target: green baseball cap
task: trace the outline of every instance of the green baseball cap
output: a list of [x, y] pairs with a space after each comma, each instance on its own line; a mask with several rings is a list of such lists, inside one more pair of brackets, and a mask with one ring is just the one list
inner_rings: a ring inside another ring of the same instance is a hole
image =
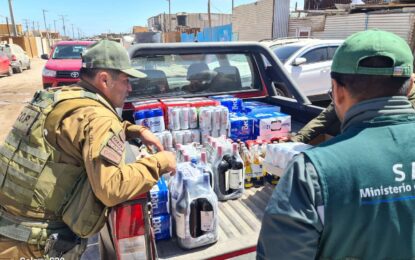
[[[375, 29], [355, 33], [346, 39], [342, 45], [337, 49], [333, 58], [331, 70], [333, 72], [348, 74], [381, 75], [399, 77], [410, 77], [413, 71], [413, 55], [411, 50], [407, 43], [400, 37], [392, 33]], [[372, 68], [359, 66], [360, 61], [366, 58], [375, 56], [383, 56], [388, 57], [393, 60], [393, 66], [386, 68]]]
[[109, 69], [118, 70], [132, 77], [139, 78], [143, 78], [147, 75], [133, 68], [127, 52], [124, 47], [120, 44], [116, 42], [108, 40], [101, 40], [87, 47], [82, 54], [82, 68], [90, 68]]

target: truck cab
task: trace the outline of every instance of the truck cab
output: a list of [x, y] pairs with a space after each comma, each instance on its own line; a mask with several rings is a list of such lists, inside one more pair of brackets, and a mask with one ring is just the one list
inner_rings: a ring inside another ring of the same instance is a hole
[[79, 73], [81, 66], [81, 55], [82, 51], [86, 49], [86, 47], [94, 43], [94, 41], [60, 41], [52, 47], [50, 54], [42, 54], [40, 58], [48, 60], [42, 72], [42, 80], [44, 88], [55, 87], [66, 85], [70, 85], [79, 81]]
[[[132, 91], [124, 107], [123, 118], [133, 122], [134, 105], [135, 101], [176, 97], [205, 97], [215, 95], [230, 94], [243, 99], [261, 101], [281, 108], [281, 112], [291, 115], [292, 131], [296, 132], [306, 123], [321, 112], [322, 108], [312, 105], [308, 98], [299, 91], [295, 83], [286, 72], [280, 62], [272, 51], [260, 44], [251, 42], [240, 42], [236, 43], [203, 43], [141, 44], [133, 45], [128, 51], [134, 67], [147, 74], [147, 78], [132, 80]], [[110, 215], [110, 235], [117, 259], [227, 259], [255, 251], [263, 214], [274, 187], [268, 184], [262, 187], [246, 189], [241, 199], [219, 202], [219, 239], [215, 244], [191, 250], [184, 250], [178, 247], [174, 237], [171, 240], [154, 242], [154, 231], [150, 224], [151, 212], [149, 205], [150, 198], [145, 195], [135, 200], [124, 203], [113, 208]], [[281, 96], [282, 91], [287, 95]]]

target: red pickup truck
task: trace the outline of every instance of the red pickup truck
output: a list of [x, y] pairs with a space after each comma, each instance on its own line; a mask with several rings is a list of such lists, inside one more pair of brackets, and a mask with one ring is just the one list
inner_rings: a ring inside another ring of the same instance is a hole
[[[130, 47], [129, 52], [133, 66], [147, 74], [148, 78], [132, 80], [133, 90], [124, 108], [123, 115], [124, 119], [133, 120], [133, 101], [174, 97], [197, 97], [224, 94], [231, 94], [246, 100], [257, 100], [281, 107], [281, 112], [291, 115], [292, 131], [297, 131], [306, 123], [321, 112], [323, 108], [312, 105], [305, 95], [299, 92], [293, 80], [289, 77], [281, 64], [269, 48], [257, 43], [182, 43], [178, 44], [140, 44]], [[135, 200], [124, 203], [113, 208], [110, 215], [110, 241], [102, 241], [108, 246], [103, 254], [112, 259], [226, 259], [255, 251], [263, 213], [273, 189], [271, 185], [247, 189], [242, 198], [219, 203], [219, 240], [215, 244], [191, 250], [182, 250], [174, 239], [155, 243], [152, 229], [150, 224], [151, 212], [148, 206], [149, 198], [145, 194]], [[202, 80], [200, 85], [192, 85], [196, 79]], [[224, 78], [223, 82], [214, 79], [219, 75]], [[116, 248], [110, 248], [112, 244]]]
[[79, 73], [81, 66], [81, 57], [80, 55], [85, 48], [95, 42], [93, 41], [60, 41], [52, 47], [50, 55], [46, 54], [41, 55], [41, 58], [48, 60], [43, 70], [42, 75], [43, 86], [45, 89], [50, 87], [54, 87], [73, 84], [79, 81]]

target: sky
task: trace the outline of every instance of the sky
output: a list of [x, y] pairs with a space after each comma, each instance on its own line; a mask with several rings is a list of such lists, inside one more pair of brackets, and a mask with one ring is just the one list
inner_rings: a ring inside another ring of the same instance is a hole
[[[46, 10], [45, 14], [46, 20], [46, 25], [54, 31], [54, 22], [55, 20], [57, 30], [63, 33], [63, 26], [62, 15], [65, 22], [66, 32], [67, 35], [72, 35], [72, 23], [75, 34], [77, 38], [78, 27], [82, 35], [87, 36], [91, 36], [103, 33], [113, 32], [118, 33], [122, 32], [125, 33], [131, 32], [132, 26], [136, 25], [147, 26], [147, 19], [160, 13], [169, 12], [169, 4], [168, 0], [119, 0], [115, 1], [103, 0], [11, 0], [13, 5], [13, 10], [15, 22], [23, 25], [24, 30], [26, 30], [26, 23], [25, 19], [29, 19], [29, 30], [32, 30], [34, 21], [36, 31], [39, 23], [40, 31], [45, 29], [42, 9]], [[184, 12], [192, 13], [207, 12], [207, 0], [171, 0], [171, 13]], [[232, 11], [232, 0], [211, 0], [211, 13], [226, 13], [230, 14]], [[0, 0], [0, 23], [5, 23], [5, 16], [9, 17], [9, 22], [11, 21], [10, 16], [8, 0]], [[234, 0], [234, 6], [256, 2], [256, 0]]]

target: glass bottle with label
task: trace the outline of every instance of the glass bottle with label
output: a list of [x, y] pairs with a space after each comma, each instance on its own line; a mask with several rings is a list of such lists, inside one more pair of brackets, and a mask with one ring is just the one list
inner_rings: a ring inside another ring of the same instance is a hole
[[230, 165], [223, 154], [223, 148], [222, 146], [218, 146], [217, 151], [217, 160], [219, 163], [217, 164], [217, 168], [219, 183], [218, 182], [220, 192], [224, 195], [228, 194], [229, 188], [229, 171]]
[[231, 167], [229, 171], [229, 188], [233, 190], [243, 189], [243, 183], [244, 179], [243, 174], [243, 163], [239, 155], [238, 150], [238, 144], [233, 142], [232, 146]]

